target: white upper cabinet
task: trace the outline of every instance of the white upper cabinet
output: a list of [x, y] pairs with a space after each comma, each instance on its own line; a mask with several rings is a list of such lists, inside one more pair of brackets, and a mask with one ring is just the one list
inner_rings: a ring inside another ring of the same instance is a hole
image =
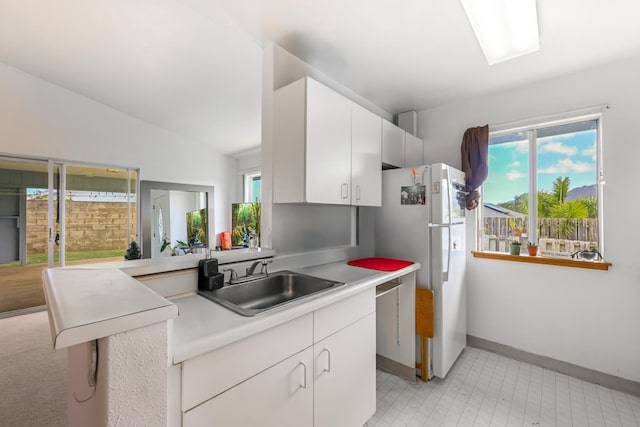
[[381, 165], [382, 137], [381, 118], [311, 78], [305, 77], [275, 91], [274, 102], [275, 111], [274, 168], [274, 203], [311, 203], [368, 206], [381, 206]]
[[351, 204], [361, 206], [381, 206], [381, 196], [382, 174], [381, 165], [382, 135], [381, 118], [358, 104], [352, 103], [351, 142], [351, 181], [352, 185]]
[[382, 122], [382, 163], [392, 166], [401, 168], [405, 166], [405, 131], [388, 121], [383, 119]]
[[351, 204], [351, 101], [339, 94], [310, 78], [305, 77], [275, 91], [274, 103], [275, 111], [274, 175], [274, 203], [296, 203]]
[[405, 167], [411, 167], [420, 166], [424, 164], [423, 154], [424, 150], [424, 145], [422, 139], [419, 138], [411, 134], [412, 133], [405, 132]]

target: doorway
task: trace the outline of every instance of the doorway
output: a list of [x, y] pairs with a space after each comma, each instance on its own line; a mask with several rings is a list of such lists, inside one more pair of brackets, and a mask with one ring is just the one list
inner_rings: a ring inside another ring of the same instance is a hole
[[0, 263], [8, 263], [20, 261], [20, 226], [22, 213], [20, 207], [20, 193], [18, 188], [4, 188], [0, 194], [0, 236], [3, 236], [0, 240]]
[[152, 243], [152, 258], [155, 258], [161, 255], [164, 239], [171, 235], [170, 224], [170, 214], [168, 196], [165, 191], [160, 191], [158, 195], [154, 194], [152, 202], [153, 218]]

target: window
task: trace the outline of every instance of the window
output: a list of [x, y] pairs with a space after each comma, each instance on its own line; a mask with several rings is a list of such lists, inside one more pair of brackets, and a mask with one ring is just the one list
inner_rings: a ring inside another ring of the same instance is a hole
[[483, 204], [479, 247], [482, 251], [509, 252], [509, 242], [519, 240], [522, 244], [522, 252], [526, 253], [526, 242], [538, 242], [541, 254], [555, 256], [568, 256], [580, 250], [602, 250], [600, 198], [598, 182], [601, 176], [599, 115], [550, 124], [490, 133], [489, 146], [489, 175], [483, 186]]
[[261, 202], [261, 173], [259, 170], [258, 172], [250, 173], [244, 175], [244, 196], [245, 202], [251, 203], [256, 202]]

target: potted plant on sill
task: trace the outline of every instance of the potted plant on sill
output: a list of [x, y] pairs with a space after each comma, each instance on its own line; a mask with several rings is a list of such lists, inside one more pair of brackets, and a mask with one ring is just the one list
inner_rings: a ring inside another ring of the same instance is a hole
[[510, 244], [509, 251], [510, 254], [513, 255], [518, 255], [520, 254], [521, 246], [521, 242], [518, 240], [512, 240]]
[[530, 257], [531, 256], [537, 256], [538, 252], [538, 245], [534, 242], [529, 241], [527, 244], [527, 249]]

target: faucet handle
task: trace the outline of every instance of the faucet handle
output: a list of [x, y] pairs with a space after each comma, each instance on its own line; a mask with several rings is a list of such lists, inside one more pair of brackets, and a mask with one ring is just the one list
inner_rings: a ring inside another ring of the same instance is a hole
[[268, 264], [273, 263], [273, 260], [269, 259], [263, 259], [261, 263], [261, 266], [260, 273], [268, 275], [267, 266]]
[[230, 277], [228, 283], [230, 284], [235, 280], [238, 278], [236, 270], [235, 270], [232, 268], [226, 268], [221, 270], [223, 271], [221, 272], [230, 272]]

